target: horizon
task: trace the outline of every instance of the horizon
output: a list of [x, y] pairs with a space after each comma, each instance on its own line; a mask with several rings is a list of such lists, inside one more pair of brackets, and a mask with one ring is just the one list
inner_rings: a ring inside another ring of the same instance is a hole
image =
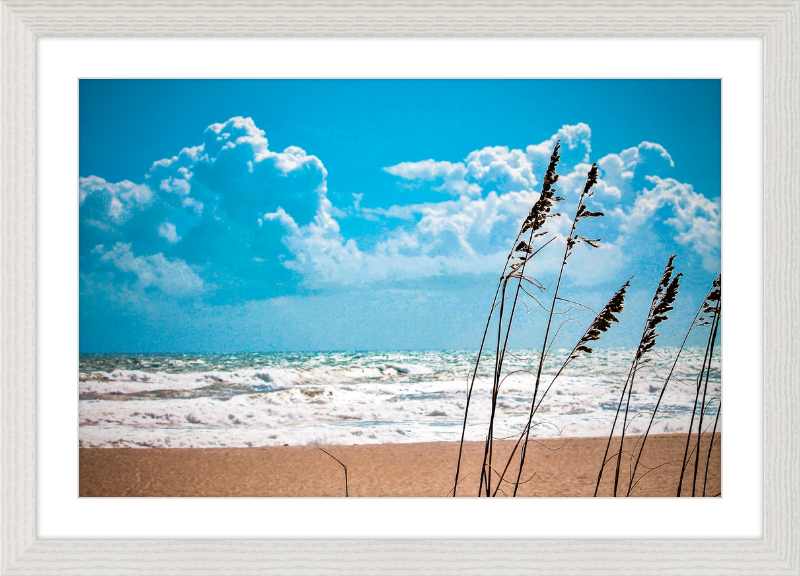
[[[388, 354], [410, 352], [454, 352], [477, 353], [479, 348], [435, 349], [410, 349], [353, 349], [283, 350], [274, 350], [268, 351], [260, 350], [214, 351], [178, 351], [160, 350], [132, 352], [128, 351], [104, 352], [79, 352], [79, 356], [142, 356], [146, 355], [155, 356], [159, 355], [168, 356], [192, 356], [215, 355], [223, 356], [238, 355], [268, 355], [291, 354], [335, 354], [339, 353], [360, 354]], [[598, 350], [632, 350], [636, 346], [607, 346], [599, 342], [593, 349]], [[508, 348], [507, 350], [516, 352], [539, 351], [534, 347], [527, 348]], [[678, 345], [659, 346], [659, 350], [678, 350]], [[685, 349], [694, 348], [703, 348], [702, 343], [686, 344]], [[559, 347], [552, 351], [561, 353], [570, 351], [570, 348]], [[717, 352], [721, 347], [721, 334], [717, 340]], [[492, 356], [493, 352], [485, 350], [481, 356]]]

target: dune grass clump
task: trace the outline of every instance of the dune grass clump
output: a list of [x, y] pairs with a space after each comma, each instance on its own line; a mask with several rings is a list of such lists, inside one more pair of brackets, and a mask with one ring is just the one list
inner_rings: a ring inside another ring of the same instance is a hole
[[[496, 362], [494, 372], [489, 428], [485, 444], [479, 489], [479, 496], [485, 490], [485, 496], [492, 496], [491, 487], [493, 466], [492, 462], [495, 420], [497, 403], [502, 377], [503, 362], [507, 349], [513, 315], [519, 296], [519, 290], [524, 279], [542, 292], [546, 289], [532, 277], [524, 275], [524, 267], [512, 269], [503, 284], [506, 284], [510, 278], [518, 278], [517, 290], [512, 301], [512, 311], [503, 335], [503, 299], [500, 304], [500, 316], [498, 322], [498, 335], [496, 347]], [[587, 177], [587, 181], [580, 198], [578, 210], [567, 238], [565, 251], [551, 305], [548, 310], [548, 320], [537, 373], [532, 404], [532, 411], [535, 406], [540, 383], [543, 363], [549, 349], [548, 344], [552, 321], [567, 260], [574, 246], [584, 241], [596, 248], [600, 239], [591, 240], [576, 233], [577, 223], [584, 218], [603, 216], [601, 212], [590, 212], [583, 201], [591, 195], [591, 188], [597, 181], [597, 165], [593, 164]], [[556, 182], [558, 175], [548, 169], [544, 186], [548, 188], [548, 181]], [[532, 240], [537, 222], [544, 223], [544, 218], [532, 219], [530, 227]], [[529, 427], [526, 427], [525, 440], [521, 454], [522, 460], [529, 435]], [[535, 236], [546, 235], [548, 231], [535, 232]], [[532, 249], [529, 245], [523, 247], [526, 251]]]
[[[703, 391], [702, 401], [700, 401], [696, 444], [694, 448], [695, 456], [695, 462], [692, 486], [692, 496], [695, 497], [700, 455], [700, 443], [703, 433], [702, 428], [703, 416], [708, 406], [706, 400], [709, 376], [712, 370], [711, 366], [717, 334], [721, 318], [721, 274], [715, 281], [701, 308], [702, 319], [699, 325], [710, 325], [702, 366], [696, 381], [696, 393], [681, 470], [676, 496], [681, 496], [685, 472], [689, 462], [689, 449], [695, 417], [698, 412], [698, 403], [701, 387]], [[714, 443], [714, 436], [721, 409], [721, 402], [720, 402], [711, 439], [709, 444], [708, 459], [706, 465], [706, 480], [708, 463]]]
[[[537, 368], [534, 389], [528, 421], [520, 435], [511, 458], [520, 448], [520, 468], [514, 487], [515, 496], [519, 485], [534, 415], [555, 380], [569, 363], [583, 353], [591, 353], [588, 343], [599, 338], [617, 320], [616, 315], [623, 310], [625, 293], [630, 283], [624, 285], [594, 319], [590, 327], [583, 335], [541, 397], [539, 395], [544, 364], [560, 328], [552, 335], [554, 318], [558, 304], [563, 301], [588, 310], [584, 305], [560, 297], [560, 290], [568, 260], [577, 245], [583, 243], [598, 249], [601, 238], [592, 239], [577, 233], [579, 223], [585, 219], [603, 217], [603, 213], [590, 210], [585, 201], [594, 194], [592, 189], [598, 180], [598, 169], [595, 163], [590, 168], [569, 233], [565, 240], [565, 246], [558, 277], [549, 308], [545, 307], [530, 291], [546, 292], [545, 287], [525, 270], [535, 255], [552, 242], [553, 238], [536, 248], [536, 239], [551, 233], [543, 228], [548, 219], [561, 215], [552, 211], [556, 203], [564, 200], [553, 186], [558, 180], [557, 167], [560, 157], [559, 153], [560, 143], [556, 143], [544, 179], [540, 196], [523, 222], [513, 243], [499, 280], [479, 350], [475, 366], [468, 379], [467, 399], [453, 491], [456, 496], [459, 481], [464, 439], [472, 394], [492, 322], [496, 320], [497, 328], [492, 384], [490, 413], [482, 463], [478, 495], [494, 496], [497, 492], [510, 465], [510, 458], [502, 474], [498, 473], [493, 466], [493, 445], [499, 393], [503, 380], [503, 367], [515, 313], [523, 294], [531, 298], [549, 314]], [[492, 492], [493, 472], [501, 477]]]
[[676, 256], [672, 254], [662, 274], [651, 304], [640, 341], [633, 359], [630, 370], [621, 394], [598, 476], [594, 496], [597, 496], [604, 469], [607, 462], [608, 454], [623, 402], [625, 406], [619, 445], [619, 449], [612, 457], [616, 457], [616, 465], [613, 489], [613, 496], [617, 495], [624, 441], [628, 420], [632, 390], [638, 370], [645, 364], [651, 361], [649, 354], [655, 346], [659, 335], [656, 331], [659, 324], [667, 320], [669, 311], [673, 310], [673, 304], [677, 296], [679, 289], [681, 274], [673, 275], [675, 268], [673, 264]]
[[[502, 381], [503, 366], [514, 316], [520, 297], [520, 290], [530, 295], [522, 286], [523, 280], [542, 292], [546, 289], [534, 278], [525, 274], [525, 267], [535, 254], [551, 242], [546, 243], [537, 250], [533, 248], [533, 239], [550, 233], [541, 229], [547, 219], [562, 215], [558, 213], [551, 213], [554, 203], [564, 201], [563, 197], [555, 195], [556, 189], [552, 187], [558, 180], [556, 166], [559, 159], [558, 150], [560, 144], [556, 144], [542, 184], [542, 192], [522, 225], [521, 234], [529, 231], [528, 242], [520, 242], [514, 249], [515, 257], [521, 261], [510, 265], [509, 270], [502, 282], [503, 287], [497, 326], [497, 336], [492, 396], [491, 414], [489, 418], [489, 429], [484, 447], [480, 484], [478, 492], [482, 490], [485, 482], [487, 497], [491, 494], [492, 455], [494, 444], [494, 427], [497, 410], [497, 401]], [[504, 328], [503, 319], [508, 282], [517, 279], [514, 295], [511, 299], [511, 310]], [[595, 174], [598, 167], [594, 166]]]
[[[594, 343], [619, 320], [618, 315], [624, 310], [626, 294], [633, 277], [618, 289], [593, 320], [545, 386], [542, 381], [544, 368], [556, 339], [564, 325], [577, 319], [568, 317], [559, 324], [554, 319], [576, 309], [594, 312], [591, 308], [561, 296], [562, 283], [570, 256], [578, 243], [599, 249], [602, 238], [591, 239], [577, 232], [580, 224], [585, 219], [603, 217], [604, 213], [590, 210], [587, 203], [598, 180], [598, 168], [594, 163], [589, 170], [568, 235], [563, 236], [564, 250], [554, 288], [544, 305], [542, 295], [551, 291], [530, 274], [534, 257], [558, 238], [551, 236], [545, 243], [538, 240], [551, 233], [545, 227], [549, 219], [561, 215], [552, 209], [565, 198], [556, 195], [554, 184], [558, 181], [559, 143], [555, 145], [545, 174], [540, 195], [521, 225], [500, 275], [474, 366], [467, 378], [467, 393], [459, 452], [452, 492], [456, 496], [459, 484], [466, 431], [475, 382], [487, 351], [493, 344], [494, 354], [491, 376], [490, 410], [477, 496], [507, 495], [503, 488], [513, 486], [513, 496], [517, 495], [522, 479], [532, 428], [536, 427], [535, 418], [549, 392], [566, 368], [580, 356], [592, 354]], [[707, 400], [708, 383], [720, 317], [720, 278], [717, 278], [693, 320], [672, 363], [671, 369], [660, 387], [660, 392], [646, 429], [630, 452], [631, 467], [625, 496], [629, 495], [638, 482], [652, 470], [641, 462], [648, 438], [665, 394], [691, 333], [702, 326], [711, 326], [702, 369], [696, 381], [696, 396], [681, 471], [681, 485], [693, 452], [695, 462], [692, 483], [692, 495], [697, 491], [701, 436], [704, 416], [714, 399]], [[621, 391], [593, 494], [597, 496], [606, 465], [615, 460], [613, 495], [617, 496], [620, 489], [621, 466], [627, 429], [638, 414], [630, 419], [632, 393], [638, 372], [650, 362], [659, 337], [659, 325], [668, 320], [680, 290], [682, 273], [675, 273], [675, 255], [671, 255], [665, 267], [655, 291], [638, 345], [633, 356], [628, 374]], [[504, 381], [515, 373], [526, 373], [535, 377], [529, 411], [522, 430], [514, 434], [516, 442], [501, 472], [494, 463], [494, 446], [500, 391]], [[547, 313], [544, 337], [533, 368], [515, 370], [506, 374], [503, 370], [514, 319], [520, 302], [527, 309], [526, 296]], [[721, 407], [721, 402], [718, 407], [706, 460], [703, 496]], [[696, 446], [689, 452], [695, 416], [699, 420]], [[506, 477], [516, 456], [519, 460], [515, 480]], [[619, 449], [609, 456], [619, 423]], [[640, 466], [648, 470], [636, 478]], [[490, 330], [496, 323], [496, 334], [490, 337]], [[573, 305], [564, 312], [565, 305]]]
[[[514, 489], [514, 496], [517, 493], [526, 456], [532, 422], [537, 406], [537, 398], [541, 380], [543, 367], [553, 342], [549, 340], [552, 324], [557, 302], [565, 299], [559, 298], [559, 292], [567, 263], [574, 247], [583, 242], [593, 248], [599, 248], [602, 238], [590, 239], [577, 233], [578, 224], [585, 219], [605, 216], [602, 212], [596, 212], [589, 210], [585, 201], [594, 194], [592, 189], [598, 179], [598, 170], [597, 165], [593, 164], [588, 174], [587, 179], [580, 197], [576, 214], [573, 220], [570, 232], [567, 237], [565, 249], [551, 305], [549, 310], [548, 319], [538, 364], [529, 418], [523, 432], [524, 440], [521, 448], [519, 470]], [[596, 328], [592, 332], [593, 336], [599, 337], [601, 330]], [[579, 344], [569, 356], [566, 365], [577, 350]], [[621, 291], [623, 302], [626, 285]], [[583, 336], [589, 338], [588, 332]], [[584, 351], [590, 349], [584, 346]]]
[[[540, 195], [523, 222], [515, 239], [500, 276], [477, 356], [475, 367], [468, 378], [469, 382], [461, 437], [454, 484], [452, 492], [456, 496], [463, 453], [463, 447], [472, 393], [483, 356], [489, 329], [496, 310], [499, 305], [497, 348], [495, 360], [495, 390], [499, 385], [498, 371], [502, 367], [505, 344], [501, 353], [500, 347], [507, 290], [509, 281], [513, 278], [517, 279], [515, 294], [509, 317], [507, 321], [506, 338], [511, 328], [513, 317], [523, 280], [531, 281], [536, 287], [541, 288], [535, 281], [525, 276], [525, 270], [528, 264], [536, 255], [554, 239], [549, 240], [537, 249], [533, 247], [534, 239], [546, 235], [547, 231], [542, 229], [547, 219], [561, 215], [552, 211], [553, 207], [565, 198], [556, 195], [556, 190], [553, 186], [558, 180], [557, 167], [560, 157], [560, 141], [554, 147], [543, 182]], [[496, 402], [496, 396], [493, 390], [492, 423]], [[492, 424], [490, 424], [489, 438], [492, 432]]]
[[[536, 413], [555, 382], [570, 363], [582, 354], [591, 354], [594, 350], [587, 345], [601, 338], [602, 333], [606, 332], [612, 325], [619, 322], [617, 315], [624, 311], [624, 303], [626, 292], [630, 285], [630, 279], [618, 290], [595, 318], [574, 347], [551, 380], [538, 402], [532, 409], [523, 433], [519, 438], [511, 453], [493, 494], [495, 496], [518, 449], [524, 437], [526, 444], [529, 440], [529, 431]], [[521, 482], [521, 474], [522, 466], [520, 466], [516, 481], [514, 485], [514, 496]]]
[[[636, 474], [651, 429], [654, 422], [662, 400], [690, 335], [698, 328], [711, 324], [714, 303], [720, 299], [720, 288], [721, 276], [718, 276], [696, 313], [686, 333], [675, 357], [669, 372], [663, 383], [660, 393], [650, 418], [646, 431], [640, 439], [640, 445], [630, 477], [627, 495], [629, 495], [637, 483]], [[712, 443], [709, 448], [708, 460], [710, 458]], [[714, 432], [715, 434], [717, 422], [715, 420]], [[706, 479], [707, 477], [708, 467], [706, 467]], [[684, 463], [687, 458], [684, 454]]]

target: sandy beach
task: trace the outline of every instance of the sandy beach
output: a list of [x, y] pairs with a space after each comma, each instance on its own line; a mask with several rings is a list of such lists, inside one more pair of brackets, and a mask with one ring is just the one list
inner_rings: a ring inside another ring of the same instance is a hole
[[[341, 466], [314, 445], [247, 448], [162, 449], [94, 448], [80, 450], [80, 497], [311, 497], [339, 497], [345, 494], [344, 473]], [[452, 488], [458, 451], [458, 442], [333, 446], [322, 447], [348, 466], [348, 495], [362, 497], [445, 497]], [[559, 497], [592, 497], [607, 438], [544, 439], [530, 444], [518, 496]], [[650, 435], [637, 477], [642, 479], [631, 491], [631, 496], [666, 497], [675, 495], [686, 436], [681, 434]], [[476, 496], [484, 443], [472, 442], [465, 445], [458, 496]], [[709, 468], [706, 496], [718, 496], [721, 491], [720, 442], [714, 447]], [[514, 445], [511, 441], [495, 442], [495, 462], [504, 465]], [[614, 473], [613, 463], [606, 468], [600, 491], [601, 496], [610, 496]], [[701, 463], [698, 478], [698, 497], [701, 493], [708, 445], [705, 437], [701, 447]], [[629, 474], [629, 458], [623, 457], [619, 484], [627, 489]], [[691, 495], [692, 464], [684, 484], [684, 495]], [[638, 438], [633, 438], [625, 447], [631, 449]], [[508, 484], [503, 483], [503, 491], [510, 495]]]

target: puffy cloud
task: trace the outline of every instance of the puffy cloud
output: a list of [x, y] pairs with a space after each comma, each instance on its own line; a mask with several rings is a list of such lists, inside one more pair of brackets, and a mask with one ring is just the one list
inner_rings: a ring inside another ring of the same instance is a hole
[[177, 235], [175, 225], [169, 222], [165, 222], [159, 226], [158, 231], [159, 235], [166, 239], [170, 243], [175, 243], [180, 241], [181, 237]]
[[650, 161], [650, 166], [654, 165], [653, 159], [668, 163], [669, 167], [674, 167], [674, 162], [667, 150], [661, 145], [645, 141], [634, 147], [624, 150], [618, 154], [610, 154], [597, 161], [603, 177], [598, 184], [598, 191], [602, 194], [613, 198], [620, 199], [624, 191], [629, 191], [638, 165]]
[[156, 288], [165, 294], [172, 296], [189, 296], [202, 291], [204, 287], [203, 281], [193, 269], [182, 260], [165, 258], [161, 253], [148, 256], [135, 256], [131, 249], [131, 244], [116, 243], [112, 248], [107, 251], [103, 245], [96, 246], [92, 253], [97, 254], [102, 262], [113, 264], [119, 271], [135, 275], [136, 279], [135, 287], [142, 290], [150, 288]]
[[[185, 148], [175, 156], [155, 162], [141, 185], [126, 181], [114, 184], [94, 176], [80, 180], [81, 248], [83, 272], [106, 273], [110, 263], [118, 273], [135, 274], [134, 291], [157, 290], [166, 295], [204, 294], [223, 302], [266, 298], [292, 292], [298, 281], [314, 287], [396, 282], [454, 274], [498, 274], [521, 222], [537, 198], [539, 185], [556, 141], [562, 140], [559, 192], [567, 198], [558, 209], [566, 215], [550, 221], [551, 230], [561, 238], [568, 232], [579, 194], [591, 164], [591, 130], [587, 124], [564, 126], [545, 141], [519, 149], [497, 146], [476, 149], [459, 162], [430, 160], [400, 163], [383, 169], [398, 179], [399, 188], [418, 187], [446, 195], [428, 194], [430, 201], [371, 208], [361, 206], [369, 191], [354, 193], [349, 216], [328, 199], [327, 170], [320, 159], [293, 145], [279, 152], [271, 150], [265, 133], [250, 119], [238, 117], [207, 127], [201, 144]], [[658, 144], [645, 142], [599, 160], [602, 177], [596, 188], [595, 205], [607, 200], [623, 204], [596, 226], [605, 238], [604, 247], [585, 256], [577, 249], [570, 269], [574, 283], [590, 285], [614, 274], [629, 262], [638, 246], [625, 241], [628, 234], [647, 223], [658, 222], [669, 229], [675, 242], [689, 246], [711, 263], [719, 247], [719, 206], [678, 181], [653, 176], [653, 172], [673, 164], [669, 153]], [[350, 217], [375, 220], [373, 236], [366, 243], [344, 234], [339, 220]], [[552, 247], [537, 259], [537, 273], [557, 269], [562, 255]], [[655, 186], [634, 192], [638, 178]]]
[[[388, 173], [410, 181], [435, 183], [431, 190], [446, 192], [454, 196], [480, 197], [485, 191], [493, 191], [501, 194], [511, 192], [533, 191], [541, 184], [537, 174], [544, 173], [556, 142], [562, 140], [562, 162], [581, 170], [584, 181], [587, 168], [583, 170], [583, 165], [589, 162], [591, 130], [588, 125], [581, 123], [573, 126], [566, 125], [544, 142], [528, 146], [524, 151], [503, 146], [487, 147], [471, 152], [463, 162], [436, 161], [431, 159], [418, 162], [405, 162], [383, 169]], [[566, 191], [574, 191], [575, 186], [567, 174]], [[562, 190], [566, 185], [562, 179]]]
[[[526, 149], [526, 153], [531, 159], [538, 158], [540, 163], [544, 160], [545, 166], [548, 161], [556, 143], [561, 139], [562, 148], [561, 155], [569, 162], [580, 162], [585, 163], [589, 162], [591, 150], [591, 129], [586, 123], [579, 123], [575, 125], [565, 125], [548, 139], [536, 145], [529, 145]], [[580, 160], [569, 151], [583, 152]]]
[[[504, 211], [518, 211], [523, 205], [529, 207], [536, 197], [528, 193], [514, 193], [501, 196], [491, 192], [486, 199], [462, 199], [394, 208], [394, 217], [409, 218], [416, 223], [408, 230], [399, 225], [369, 251], [361, 251], [354, 241], [343, 237], [338, 223], [328, 212], [328, 201], [321, 203], [317, 217], [308, 225], [300, 226], [282, 209], [264, 215], [264, 221], [279, 221], [287, 233], [283, 240], [295, 258], [285, 262], [285, 266], [302, 274], [309, 285], [316, 286], [332, 283], [351, 285], [362, 285], [378, 281], [402, 281], [449, 274], [472, 274], [495, 273], [507, 256], [507, 245], [495, 250], [489, 236], [494, 221], [506, 218], [499, 215]], [[480, 250], [475, 250], [473, 234], [485, 236]]]
[[233, 219], [240, 225], [254, 227], [265, 210], [282, 207], [303, 223], [307, 223], [314, 217], [318, 200], [325, 197], [327, 172], [318, 158], [295, 146], [289, 146], [282, 152], [270, 151], [264, 131], [258, 128], [251, 118], [235, 117], [224, 123], [213, 124], [205, 130], [203, 145], [186, 148], [177, 155], [154, 163], [146, 180], [157, 184], [158, 189], [176, 195], [180, 205], [198, 214], [202, 211], [210, 212], [209, 216], [221, 220]]
[[170, 177], [160, 181], [159, 189], [168, 192], [176, 193], [181, 196], [185, 196], [190, 193], [191, 187], [187, 179], [179, 178], [175, 178]]
[[703, 258], [704, 267], [713, 271], [719, 267], [719, 251], [721, 247], [721, 207], [719, 201], [713, 201], [694, 191], [692, 186], [670, 178], [665, 179], [655, 176], [646, 176], [646, 180], [655, 185], [651, 188], [642, 190], [628, 211], [617, 207], [614, 214], [622, 220], [622, 230], [631, 233], [641, 226], [656, 219], [656, 212], [665, 207], [671, 209], [671, 215], [662, 222], [678, 233], [673, 238], [680, 244], [689, 246]]
[[487, 147], [469, 154], [466, 159], [468, 171], [471, 178], [483, 188], [492, 188], [499, 192], [507, 192], [530, 191], [536, 186], [538, 181], [533, 172], [533, 165], [530, 158], [521, 150], [511, 150], [507, 147], [496, 146], [494, 147]]
[[153, 192], [147, 185], [138, 185], [126, 180], [118, 183], [110, 183], [97, 176], [91, 176], [87, 178], [79, 178], [79, 202], [80, 206], [87, 205], [87, 210], [93, 210], [95, 216], [99, 217], [99, 222], [106, 220], [119, 224], [128, 219], [138, 207], [145, 207], [153, 201]]
[[[446, 274], [496, 272], [503, 262], [520, 223], [538, 196], [538, 173], [543, 173], [557, 139], [563, 141], [558, 188], [567, 199], [560, 208], [566, 215], [551, 222], [551, 230], [561, 238], [568, 233], [576, 202], [590, 168], [591, 130], [586, 124], [563, 127], [549, 139], [522, 150], [491, 146], [469, 153], [464, 162], [435, 161], [405, 162], [384, 169], [405, 181], [431, 183], [432, 190], [449, 192], [455, 198], [415, 204], [399, 204], [383, 208], [361, 209], [359, 213], [394, 226], [366, 252], [343, 236], [333, 214], [321, 204], [314, 222], [300, 226], [288, 210], [265, 216], [281, 222], [285, 229], [284, 242], [295, 258], [284, 265], [300, 273], [311, 284], [334, 282], [349, 284], [386, 280], [401, 280]], [[646, 217], [678, 231], [675, 241], [689, 246], [711, 263], [719, 246], [719, 206], [674, 180], [662, 181], [653, 175], [651, 182], [671, 182], [633, 194], [632, 185], [637, 166], [642, 173], [675, 165], [668, 151], [658, 144], [646, 142], [604, 157], [598, 162], [604, 175], [595, 188], [598, 201], [622, 199], [623, 191], [634, 196], [630, 214], [619, 209], [611, 212], [622, 220], [622, 227], [608, 221], [597, 225], [605, 240], [602, 248], [584, 256], [581, 250], [575, 251], [573, 282], [588, 285], [607, 280], [631, 262], [640, 246], [628, 242], [627, 235], [647, 211], [654, 212], [662, 207], [672, 208], [672, 214], [659, 222], [653, 213]], [[561, 256], [544, 254], [537, 264], [539, 270], [554, 269]]]
[[[200, 144], [184, 148], [177, 155], [154, 162], [140, 185], [127, 181], [112, 184], [96, 176], [81, 179], [79, 189], [82, 274], [103, 273], [96, 258], [86, 258], [97, 245], [129, 245], [138, 258], [156, 258], [159, 254], [169, 262], [183, 262], [205, 280], [219, 288], [212, 296], [218, 300], [264, 297], [290, 289], [296, 282], [291, 268], [280, 264], [287, 254], [280, 241], [284, 233], [278, 228], [264, 229], [262, 216], [281, 207], [299, 225], [309, 225], [322, 209], [331, 217], [345, 215], [327, 201], [326, 169], [318, 158], [295, 146], [277, 152], [270, 149], [264, 133], [250, 118], [237, 117], [208, 127]], [[163, 274], [186, 275], [184, 269], [164, 265]], [[168, 286], [164, 279], [152, 285], [157, 288]]]
[[[539, 178], [536, 172], [544, 172], [556, 141], [562, 140], [562, 175], [558, 185], [562, 193], [574, 195], [582, 190], [590, 165], [586, 161], [591, 150], [590, 142], [591, 130], [586, 124], [563, 127], [548, 140], [522, 150], [499, 146], [485, 148], [471, 152], [463, 162], [435, 161], [405, 162], [383, 169], [405, 181], [431, 184], [431, 190], [448, 193], [455, 198], [414, 204], [400, 204], [384, 208], [360, 209], [359, 214], [395, 223], [385, 237], [375, 242], [369, 251], [363, 251], [352, 241], [342, 237], [339, 226], [331, 212], [321, 204], [316, 219], [307, 225], [299, 225], [288, 210], [266, 214], [265, 219], [281, 221], [286, 233], [284, 241], [295, 259], [285, 261], [285, 266], [302, 274], [308, 284], [334, 282], [350, 284], [390, 280], [399, 281], [446, 274], [495, 273], [505, 260], [511, 242], [517, 234], [520, 223], [538, 197]], [[549, 258], [544, 253], [538, 264], [539, 269], [555, 268], [558, 257]], [[554, 231], [563, 235], [569, 230], [570, 221], [554, 222]]]
[[477, 184], [466, 182], [467, 168], [463, 163], [453, 163], [445, 161], [439, 162], [432, 160], [426, 160], [419, 162], [405, 162], [383, 169], [388, 173], [407, 180], [418, 181], [439, 182], [438, 186], [432, 188], [436, 191], [445, 192], [455, 196], [472, 196], [479, 195], [481, 190]]
[[306, 274], [311, 274], [318, 279], [327, 282], [350, 283], [349, 279], [358, 278], [361, 271], [362, 255], [353, 240], [346, 240], [341, 236], [339, 225], [330, 213], [330, 202], [325, 198], [320, 204], [320, 209], [312, 222], [304, 226], [299, 226], [292, 217], [280, 207], [276, 212], [264, 214], [264, 221], [276, 220], [282, 224], [287, 232], [283, 240], [295, 257], [284, 263], [288, 268]]

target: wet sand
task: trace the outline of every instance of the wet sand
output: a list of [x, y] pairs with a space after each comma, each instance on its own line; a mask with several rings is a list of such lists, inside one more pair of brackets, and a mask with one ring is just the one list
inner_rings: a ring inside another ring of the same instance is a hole
[[[345, 496], [344, 471], [339, 464], [315, 446], [287, 446], [283, 447], [179, 449], [79, 449], [80, 471], [79, 491], [81, 497], [264, 497]], [[457, 442], [335, 446], [322, 447], [347, 466], [349, 496], [373, 497], [385, 496], [444, 497], [452, 489], [459, 446]], [[544, 439], [530, 444], [518, 496], [561, 497], [568, 496], [589, 497], [593, 494], [607, 438]], [[641, 479], [631, 492], [631, 496], [663, 497], [676, 495], [686, 436], [675, 434], [649, 436], [636, 478]], [[476, 496], [483, 456], [483, 442], [465, 443], [457, 496]], [[718, 496], [721, 491], [720, 441], [713, 448], [705, 496]], [[514, 445], [512, 441], [495, 442], [493, 463], [502, 470]], [[610, 496], [616, 467], [616, 459], [606, 465], [599, 496]], [[708, 445], [707, 434], [702, 443], [696, 495], [702, 495]], [[626, 494], [630, 473], [630, 458], [624, 453], [620, 468], [620, 495]], [[683, 496], [691, 496], [694, 458], [693, 454], [684, 482]], [[513, 484], [518, 467], [516, 455], [507, 477]], [[503, 482], [499, 496], [512, 494], [513, 485]], [[632, 449], [638, 437], [625, 442], [625, 450]], [[492, 491], [497, 483], [498, 473], [492, 478]]]

